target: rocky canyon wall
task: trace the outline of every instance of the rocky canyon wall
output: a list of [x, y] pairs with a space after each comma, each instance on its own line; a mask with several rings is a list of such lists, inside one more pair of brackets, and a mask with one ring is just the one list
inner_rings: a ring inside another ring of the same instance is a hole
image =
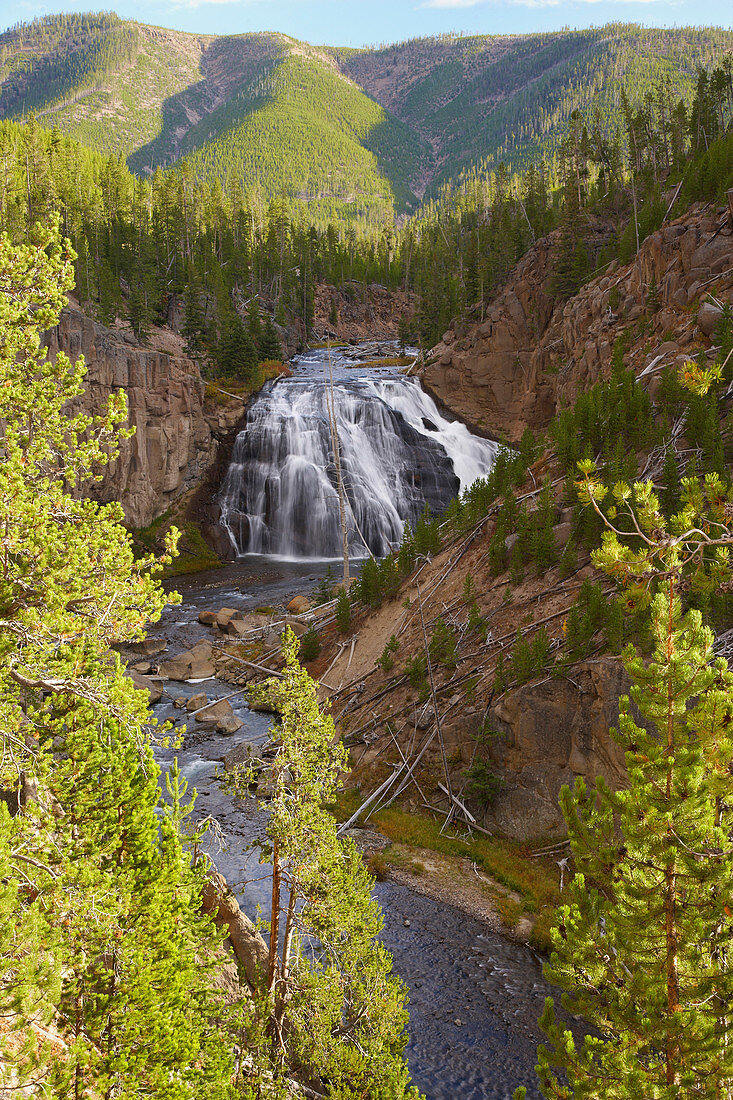
[[101, 502], [120, 500], [130, 527], [145, 527], [182, 495], [199, 484], [216, 459], [220, 441], [228, 436], [245, 413], [242, 401], [210, 407], [205, 403], [205, 385], [195, 364], [183, 355], [179, 340], [164, 330], [152, 333], [148, 346], [142, 346], [129, 330], [105, 328], [72, 306], [63, 311], [58, 325], [45, 335], [51, 356], [63, 350], [73, 361], [83, 354], [87, 371], [85, 392], [78, 405], [93, 414], [103, 408], [110, 394], [122, 388], [127, 394], [130, 426], [136, 428], [133, 437], [122, 441], [118, 458], [105, 469], [103, 481], [91, 491]]
[[[624, 756], [608, 732], [618, 721], [618, 697], [630, 687], [620, 660], [600, 652], [553, 675], [544, 673], [505, 690], [495, 687], [496, 668], [510, 660], [519, 628], [530, 642], [542, 623], [552, 648], [563, 650], [567, 617], [585, 582], [608, 583], [592, 566], [587, 548], [576, 544], [577, 569], [523, 567], [516, 578], [509, 566], [496, 575], [491, 563], [491, 543], [498, 536], [510, 550], [516, 535], [497, 528], [494, 511], [462, 543], [455, 542], [420, 568], [420, 592], [408, 578], [396, 598], [360, 620], [351, 647], [325, 647], [320, 659], [332, 682], [340, 685], [341, 724], [352, 748], [353, 781], [370, 791], [401, 761], [394, 739], [404, 753], [428, 740], [417, 779], [436, 805], [442, 797], [439, 781], [446, 757], [455, 790], [470, 790], [471, 769], [478, 759], [489, 791], [485, 808], [478, 796], [471, 804], [484, 826], [522, 840], [563, 835], [564, 824], [558, 805], [559, 788], [581, 776], [590, 783], [600, 775], [615, 788], [625, 782]], [[678, 365], [692, 357], [716, 358], [716, 331], [724, 303], [733, 301], [733, 225], [728, 208], [699, 205], [646, 239], [631, 264], [614, 263], [567, 301], [557, 301], [549, 291], [555, 238], [542, 239], [524, 258], [481, 322], [455, 322], [428, 358], [423, 380], [445, 407], [486, 433], [518, 441], [526, 427], [544, 429], [561, 406], [610, 372], [614, 343], [623, 334], [624, 361], [655, 401], [662, 367]], [[441, 733], [428, 742], [438, 723], [429, 696], [417, 697], [409, 663], [423, 652], [422, 615], [429, 627], [440, 618], [450, 625], [456, 646], [456, 666], [434, 668]], [[555, 488], [554, 540], [559, 554], [573, 538], [572, 513], [562, 498], [563, 474], [551, 453], [538, 459], [527, 482], [516, 490], [531, 512], [544, 478]], [[469, 576], [476, 614], [489, 628], [483, 643], [472, 630], [465, 592]], [[382, 659], [385, 639], [394, 636], [397, 643], [387, 671]], [[642, 470], [649, 456], [637, 453], [637, 466]]]
[[[572, 403], [578, 392], [599, 379], [610, 367], [614, 340], [647, 313], [652, 330], [641, 333], [638, 347], [632, 346], [630, 360], [639, 370], [657, 353], [672, 359], [703, 349], [717, 324], [717, 306], [707, 304], [711, 292], [719, 304], [733, 299], [733, 229], [729, 209], [698, 205], [644, 240], [637, 258], [625, 266], [615, 262], [567, 301], [556, 301], [549, 290], [556, 233], [538, 242], [516, 267], [506, 287], [492, 303], [481, 323], [455, 322], [428, 356], [423, 379], [426, 388], [454, 413], [487, 434], [517, 442], [525, 428], [545, 428], [563, 403]], [[597, 238], [609, 232], [600, 225], [587, 230]]]

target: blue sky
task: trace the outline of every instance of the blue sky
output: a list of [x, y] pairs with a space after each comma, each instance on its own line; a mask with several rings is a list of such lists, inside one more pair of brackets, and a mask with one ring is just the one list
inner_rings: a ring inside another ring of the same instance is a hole
[[614, 4], [601, 0], [401, 0], [199, 0], [99, 0], [86, 4], [67, 0], [0, 0], [0, 28], [39, 15], [65, 11], [113, 9], [122, 17], [193, 32], [223, 34], [253, 31], [280, 31], [314, 43], [361, 46], [396, 41], [411, 37], [453, 31], [487, 34], [525, 33], [542, 30], [600, 25], [613, 20], [634, 21], [656, 26], [711, 25], [733, 28], [733, 0], [615, 0]]

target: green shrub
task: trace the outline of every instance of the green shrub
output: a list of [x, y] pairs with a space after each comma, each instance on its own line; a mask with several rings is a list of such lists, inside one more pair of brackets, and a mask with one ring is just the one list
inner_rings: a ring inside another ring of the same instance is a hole
[[351, 604], [348, 592], [343, 586], [339, 590], [336, 602], [335, 615], [336, 626], [340, 633], [348, 633], [351, 623]]
[[299, 655], [302, 662], [309, 662], [314, 660], [320, 655], [321, 649], [321, 644], [319, 636], [315, 629], [312, 625], [302, 637], [300, 641]]
[[449, 668], [455, 668], [458, 662], [457, 651], [457, 640], [454, 632], [445, 622], [440, 615], [435, 622], [431, 639], [429, 645], [429, 653], [433, 661], [440, 663]]
[[429, 690], [429, 686], [427, 678], [427, 665], [425, 655], [420, 653], [407, 660], [405, 667], [405, 673], [412, 687], [418, 691], [420, 698], [427, 697]]
[[505, 784], [502, 777], [492, 770], [488, 764], [477, 759], [465, 773], [468, 778], [468, 783], [466, 789], [468, 795], [473, 798], [483, 806], [488, 806], [492, 804], [497, 794]]
[[427, 504], [415, 528], [414, 541], [416, 552], [423, 555], [439, 553], [441, 541], [438, 521], [432, 519]]
[[534, 670], [533, 658], [530, 645], [520, 630], [517, 634], [511, 657], [511, 674], [518, 685], [524, 684], [532, 677]]
[[543, 624], [536, 632], [531, 644], [531, 652], [533, 669], [536, 673], [540, 673], [547, 668], [551, 661], [551, 641]]
[[313, 601], [316, 606], [324, 604], [328, 602], [332, 599], [335, 586], [335, 577], [331, 565], [329, 565], [325, 575], [320, 579], [313, 592]]
[[394, 633], [387, 642], [381, 655], [377, 662], [384, 672], [390, 672], [394, 665], [394, 659], [393, 655], [399, 648], [399, 643]]

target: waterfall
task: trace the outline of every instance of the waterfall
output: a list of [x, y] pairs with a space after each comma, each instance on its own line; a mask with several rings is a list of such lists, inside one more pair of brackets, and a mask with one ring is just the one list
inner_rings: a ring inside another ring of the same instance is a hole
[[[363, 558], [368, 550], [381, 557], [399, 544], [406, 521], [415, 524], [425, 505], [438, 514], [456, 493], [490, 471], [497, 445], [473, 436], [463, 424], [447, 420], [415, 381], [396, 375], [389, 377], [338, 378], [333, 392], [345, 491], [350, 553]], [[324, 380], [313, 377], [295, 377], [268, 385], [255, 400], [249, 412], [245, 429], [239, 433], [220, 495], [221, 520], [238, 554], [253, 553], [292, 558], [339, 558], [341, 551], [341, 530]]]

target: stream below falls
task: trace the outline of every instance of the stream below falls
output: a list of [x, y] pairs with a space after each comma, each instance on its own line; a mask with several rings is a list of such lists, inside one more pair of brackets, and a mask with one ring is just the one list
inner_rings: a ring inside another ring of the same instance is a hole
[[[429, 1100], [509, 1100], [517, 1084], [527, 1085], [529, 1097], [538, 1098], [534, 1072], [536, 1046], [541, 1037], [536, 1023], [551, 987], [543, 980], [540, 961], [531, 951], [487, 929], [483, 923], [450, 906], [413, 893], [408, 887], [381, 881], [374, 888], [386, 919], [382, 939], [393, 955], [395, 968], [409, 988], [411, 1038], [407, 1053], [413, 1080]], [[238, 800], [223, 792], [215, 775], [223, 770], [225, 757], [243, 743], [261, 744], [270, 736], [271, 716], [250, 712], [241, 697], [230, 702], [243, 723], [237, 734], [226, 736], [191, 721], [177, 755], [183, 774], [198, 793], [194, 818], [212, 817], [218, 828], [207, 838], [212, 858], [235, 890], [245, 911], [254, 918], [258, 902], [267, 910], [270, 883], [261, 879], [263, 869], [247, 845], [265, 829], [266, 814], [253, 799]], [[210, 635], [198, 622], [198, 611], [226, 606], [250, 610], [264, 604], [275, 604], [299, 591], [308, 593], [324, 571], [324, 565], [311, 562], [279, 562], [252, 556], [220, 570], [178, 578], [171, 585], [183, 594], [183, 605], [167, 608], [160, 623], [149, 634], [167, 638], [171, 655]], [[210, 700], [228, 694], [231, 685], [213, 679], [194, 683], [168, 683], [169, 693], [154, 709], [159, 720], [171, 719], [180, 727], [189, 715], [172, 706], [172, 697], [205, 692]], [[173, 759], [170, 750], [156, 752], [163, 768]]]
[[[183, 605], [166, 609], [161, 623], [149, 633], [166, 637], [171, 655], [211, 635], [198, 621], [199, 612], [229, 606], [245, 611], [286, 603], [297, 592], [309, 594], [331, 560], [341, 553], [338, 482], [333, 450], [333, 423], [338, 433], [350, 551], [354, 558], [385, 554], [400, 542], [406, 521], [414, 525], [426, 504], [439, 513], [456, 493], [490, 471], [497, 445], [472, 435], [463, 424], [446, 418], [416, 381], [393, 367], [360, 361], [366, 349], [315, 350], [292, 361], [293, 375], [268, 384], [249, 407], [246, 425], [239, 435], [219, 497], [222, 520], [239, 560], [223, 569], [176, 579], [173, 586], [183, 594]], [[382, 940], [393, 955], [395, 969], [409, 987], [411, 1038], [407, 1053], [414, 1082], [429, 1100], [509, 1100], [518, 1084], [527, 1085], [529, 1097], [538, 1097], [534, 1069], [539, 1032], [537, 1022], [550, 988], [543, 979], [540, 960], [528, 949], [507, 940], [460, 911], [389, 881], [374, 885], [385, 918]], [[268, 911], [270, 884], [249, 845], [266, 827], [267, 813], [252, 797], [241, 801], [224, 792], [216, 776], [249, 745], [258, 746], [268, 739], [272, 717], [249, 711], [242, 697], [230, 700], [243, 725], [233, 736], [191, 723], [177, 754], [183, 774], [198, 793], [195, 817], [216, 822], [207, 839], [213, 859], [239, 897], [244, 910], [254, 919], [259, 904]], [[188, 715], [173, 706], [173, 697], [205, 692], [210, 700], [229, 694], [230, 685], [214, 680], [168, 685], [170, 692], [155, 709], [158, 718], [182, 725]], [[165, 768], [173, 753], [161, 750], [157, 755]]]

